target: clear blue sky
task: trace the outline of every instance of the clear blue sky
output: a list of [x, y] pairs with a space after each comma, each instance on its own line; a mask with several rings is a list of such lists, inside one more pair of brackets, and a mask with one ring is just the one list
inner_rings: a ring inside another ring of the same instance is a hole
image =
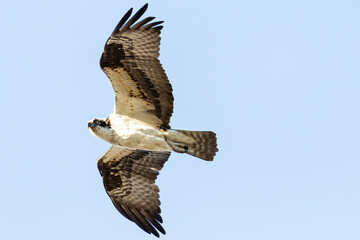
[[[360, 113], [359, 109], [360, 99], [360, 5], [359, 1], [228, 1], [149, 1], [148, 15], [164, 21], [160, 59], [174, 88], [175, 108], [171, 123], [173, 129], [212, 130], [217, 132], [220, 150], [213, 163], [205, 162], [187, 155], [173, 154], [159, 176], [157, 183], [161, 189], [162, 213], [167, 234], [161, 239], [214, 239], [279, 240], [360, 239]], [[139, 9], [146, 1], [6, 1], [1, 4], [0, 15], [1, 39], [0, 77], [1, 81], [0, 96], [1, 117], [0, 160], [0, 239], [153, 239], [117, 212], [105, 192], [95, 162], [108, 148], [109, 144], [93, 137], [88, 131], [86, 122], [95, 117], [105, 117], [112, 111], [114, 99], [111, 86], [98, 64], [105, 41], [125, 12], [131, 7]]]

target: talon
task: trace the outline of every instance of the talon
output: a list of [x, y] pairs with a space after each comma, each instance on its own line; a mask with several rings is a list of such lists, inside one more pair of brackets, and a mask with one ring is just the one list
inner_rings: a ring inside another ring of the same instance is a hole
[[188, 151], [188, 146], [182, 143], [173, 142], [167, 139], [167, 141], [170, 146], [175, 152], [182, 153], [187, 153]]

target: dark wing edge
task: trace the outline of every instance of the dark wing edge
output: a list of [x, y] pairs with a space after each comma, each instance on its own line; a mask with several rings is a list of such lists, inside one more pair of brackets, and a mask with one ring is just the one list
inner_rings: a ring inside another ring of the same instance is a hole
[[160, 21], [149, 24], [145, 26], [144, 25], [154, 19], [156, 18], [154, 17], [148, 17], [133, 26], [132, 26], [146, 11], [148, 7], [148, 6], [147, 2], [142, 8], [138, 10], [130, 20], [126, 23], [126, 22], [130, 17], [132, 13], [133, 8], [130, 9], [123, 17], [117, 25], [113, 31], [110, 37], [114, 36], [117, 32], [121, 32], [129, 30], [131, 26], [131, 30], [136, 30], [142, 27], [142, 28], [147, 29], [154, 28], [155, 30], [160, 30], [164, 27], [162, 26], [158, 26], [155, 28], [155, 26], [163, 23], [163, 21]]
[[[117, 25], [105, 45], [104, 51], [100, 60], [100, 66], [109, 78], [113, 86], [116, 98], [115, 106], [119, 98], [139, 98], [146, 102], [144, 105], [150, 105], [154, 106], [146, 111], [157, 117], [161, 122], [160, 124], [150, 120], [149, 124], [155, 124], [162, 129], [170, 129], [170, 118], [173, 112], [173, 102], [172, 87], [158, 58], [159, 54], [160, 36], [163, 21], [151, 22], [155, 17], [148, 17], [136, 23], [145, 12], [149, 4], [145, 4], [142, 8], [131, 17], [132, 9], [127, 12]], [[123, 74], [126, 73], [129, 79], [125, 79], [120, 76], [119, 72]], [[120, 78], [114, 79], [114, 72]], [[120, 84], [113, 81], [120, 81], [125, 81]], [[133, 106], [128, 108], [137, 111]], [[125, 103], [118, 103], [123, 107]], [[124, 89], [126, 89], [126, 97], [124, 94]], [[126, 115], [126, 111], [120, 113]], [[128, 99], [124, 101], [129, 104]]]
[[164, 164], [170, 156], [170, 152], [151, 151], [139, 150], [132, 150], [126, 149], [113, 145], [103, 156], [98, 159], [98, 168], [103, 179], [104, 186], [107, 193], [117, 210], [125, 217], [131, 221], [135, 222], [141, 229], [148, 233], [159, 237], [159, 232], [166, 234], [165, 229], [160, 225], [163, 221], [160, 215], [161, 211], [160, 207], [159, 192], [159, 188], [154, 184], [157, 177]]

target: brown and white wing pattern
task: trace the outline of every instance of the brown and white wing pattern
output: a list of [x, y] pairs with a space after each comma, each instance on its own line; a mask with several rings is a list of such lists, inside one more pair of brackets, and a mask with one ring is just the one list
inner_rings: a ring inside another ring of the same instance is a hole
[[107, 41], [105, 45], [103, 53], [100, 60], [100, 65], [103, 70], [111, 81], [115, 94], [115, 102], [114, 113], [129, 116], [140, 120], [159, 128], [166, 129], [170, 128], [169, 123], [173, 110], [173, 98], [171, 85], [159, 60], [160, 40], [160, 34], [162, 21], [155, 22], [151, 22], [155, 17], [148, 17], [138, 22], [137, 21], [145, 12], [148, 5], [146, 4], [129, 20], [132, 10], [131, 8], [120, 21]]
[[160, 213], [159, 187], [154, 183], [157, 177], [164, 164], [170, 156], [170, 152], [163, 152], [125, 149], [118, 146], [113, 145], [102, 157], [98, 159], [98, 168], [103, 179], [104, 186], [108, 194], [117, 210], [128, 219], [134, 222], [147, 233], [160, 237], [158, 231], [165, 234], [165, 231], [161, 225], [162, 221]]

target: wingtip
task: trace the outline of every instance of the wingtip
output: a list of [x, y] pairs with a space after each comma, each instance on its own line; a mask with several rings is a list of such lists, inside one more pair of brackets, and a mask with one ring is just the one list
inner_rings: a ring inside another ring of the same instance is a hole
[[120, 30], [120, 29], [125, 23], [129, 18], [131, 16], [133, 9], [134, 8], [130, 8], [122, 18], [117, 25], [113, 31], [111, 35], [112, 36]]
[[121, 29], [121, 30], [125, 31], [129, 29], [145, 12], [147, 10], [148, 4], [146, 4], [138, 10], [132, 17]]
[[148, 7], [148, 2], [147, 4], [146, 2], [142, 8], [146, 8], [145, 11]]
[[138, 12], [141, 12], [141, 15], [140, 16], [146, 11], [148, 7], [148, 3], [145, 4], [145, 5], [138, 10]]

